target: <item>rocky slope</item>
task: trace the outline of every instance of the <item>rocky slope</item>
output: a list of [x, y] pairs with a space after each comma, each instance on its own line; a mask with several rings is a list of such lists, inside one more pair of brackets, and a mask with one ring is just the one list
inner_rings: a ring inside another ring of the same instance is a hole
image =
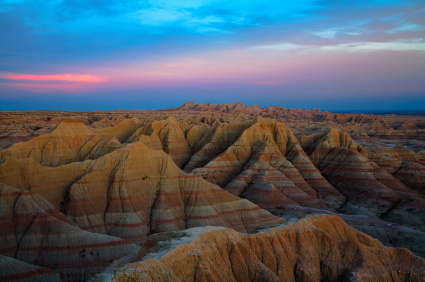
[[[242, 122], [220, 125], [214, 128], [204, 128], [179, 124], [171, 118], [152, 123], [157, 129], [148, 134], [148, 128], [142, 128], [126, 142], [132, 142], [138, 140], [155, 149], [162, 150], [171, 144], [180, 144], [178, 149], [167, 152], [175, 159], [181, 159], [182, 155], [187, 162], [183, 169], [192, 174], [201, 176], [210, 182], [218, 185], [235, 195], [247, 199], [260, 206], [269, 208], [274, 206], [301, 205], [329, 209], [335, 208], [347, 212], [385, 218], [390, 221], [408, 225], [423, 230], [424, 222], [424, 199], [421, 195], [425, 177], [419, 156], [406, 149], [398, 150], [370, 150], [359, 145], [345, 132], [336, 128], [326, 132], [302, 137], [297, 140], [288, 127], [275, 120], [258, 117], [250, 124]], [[163, 135], [171, 136], [170, 139], [155, 137], [161, 129]]]
[[[1, 202], [0, 209], [2, 230], [0, 254], [11, 256], [29, 263], [49, 268], [60, 274], [62, 281], [79, 281], [87, 278], [100, 271], [115, 259], [137, 250], [137, 246], [116, 237], [128, 239], [136, 243], [143, 243], [150, 234], [170, 230], [180, 230], [195, 226], [215, 225], [224, 226], [243, 232], [251, 232], [261, 225], [276, 224], [284, 221], [249, 202], [238, 198], [196, 176], [190, 176], [181, 171], [164, 152], [151, 150], [141, 143], [134, 143], [96, 160], [53, 167], [42, 166], [32, 159], [16, 159], [9, 157], [0, 166], [1, 180], [17, 188], [12, 188], [4, 183], [0, 195]], [[140, 159], [145, 159], [145, 166], [138, 165]], [[50, 202], [39, 196], [36, 192], [46, 197]]]
[[96, 282], [105, 281], [122, 281], [131, 277], [137, 278], [141, 281], [423, 281], [425, 274], [425, 260], [415, 256], [406, 249], [385, 247], [378, 241], [348, 226], [343, 220], [336, 216], [315, 216], [284, 227], [274, 228], [255, 235], [244, 235], [226, 228], [195, 228], [181, 232], [165, 233], [158, 236], [153, 236], [137, 254], [121, 259], [121, 265], [127, 264], [115, 276], [111, 273], [114, 268], [118, 267], [118, 263], [113, 264], [109, 270], [91, 280]]
[[[423, 230], [425, 225], [425, 198], [414, 190], [404, 185], [401, 181], [381, 167], [367, 158], [369, 155], [368, 151], [359, 146], [353, 139], [341, 130], [333, 128], [331, 131], [302, 138], [299, 140], [313, 163], [333, 186], [337, 188], [348, 200], [340, 210], [349, 213], [381, 217], [393, 222], [404, 224]], [[389, 166], [385, 163], [384, 168]]]
[[[93, 112], [30, 111], [26, 112], [0, 112], [0, 149], [5, 148], [22, 141], [26, 141], [47, 132], [64, 120], [80, 121], [92, 129], [99, 129], [116, 126], [120, 123], [129, 119], [133, 120], [133, 124], [140, 122], [134, 129], [143, 124], [147, 125], [167, 115], [173, 115], [179, 123], [202, 126], [217, 126], [221, 124], [232, 123], [239, 121], [251, 123], [257, 115], [267, 118], [272, 118], [285, 123], [296, 136], [326, 131], [335, 127], [340, 127], [358, 141], [371, 147], [380, 149], [398, 146], [404, 146], [416, 152], [425, 149], [424, 143], [419, 141], [425, 140], [425, 119], [423, 115], [393, 115], [337, 114], [317, 109], [309, 110], [284, 108], [276, 106], [261, 108], [256, 105], [252, 107], [238, 103], [216, 105], [212, 104], [199, 104], [191, 102], [173, 109], [163, 110], [119, 110], [108, 112], [97, 111]], [[122, 142], [130, 132], [129, 131], [117, 139]], [[131, 127], [130, 122], [127, 121], [127, 128]]]
[[[110, 236], [92, 233], [82, 230], [73, 222], [57, 210], [47, 201], [33, 191], [21, 190], [0, 183], [0, 241], [0, 254], [15, 258], [21, 261], [53, 270], [58, 273], [63, 281], [78, 281], [86, 279], [101, 271], [113, 261], [125, 255], [137, 252], [138, 247], [126, 240]], [[12, 274], [25, 273], [22, 269], [27, 269], [36, 273], [45, 273], [35, 271], [36, 267], [30, 267], [23, 263], [12, 263], [5, 265], [5, 269]]]
[[[236, 233], [251, 233], [265, 225], [281, 224], [287, 218], [292, 223], [304, 209], [310, 213], [350, 213], [341, 216], [352, 225], [392, 246], [406, 246], [421, 256], [425, 251], [420, 245], [425, 226], [425, 159], [423, 151], [416, 153], [406, 148], [368, 147], [359, 144], [357, 137], [390, 140], [374, 133], [386, 130], [391, 138], [402, 132], [406, 136], [419, 138], [421, 123], [407, 119], [402, 127], [396, 126], [396, 121], [363, 115], [344, 115], [317, 111], [297, 111], [276, 107], [262, 109], [235, 103], [228, 105], [206, 105], [190, 104], [178, 110], [122, 113], [96, 113], [36, 114], [32, 120], [22, 113], [15, 124], [29, 135], [16, 144], [0, 152], [0, 254], [7, 258], [0, 261], [2, 270], [7, 268], [7, 279], [57, 279], [56, 272], [64, 282], [85, 280], [104, 269], [114, 260], [142, 249], [136, 257], [140, 260], [159, 235], [152, 234], [210, 225], [228, 228], [220, 235], [231, 240], [248, 240], [249, 236]], [[314, 243], [305, 249], [295, 244], [288, 252], [298, 262], [288, 268], [293, 269], [313, 252], [315, 261], [330, 268], [336, 268], [335, 272], [316, 270], [306, 276], [287, 273], [286, 279], [315, 279], [320, 271], [320, 277], [344, 280], [353, 268], [353, 263], [360, 263], [361, 273], [380, 275], [405, 271], [391, 254], [383, 265], [374, 261], [376, 256], [396, 253], [408, 265], [417, 265], [411, 254], [387, 249], [378, 243], [357, 248], [356, 254], [350, 259], [329, 251], [327, 255], [338, 258], [339, 264], [323, 258], [319, 251], [332, 245], [325, 235], [319, 235], [320, 240], [308, 237]], [[240, 276], [254, 279], [280, 279], [280, 272], [262, 261], [254, 247], [244, 245], [249, 259], [254, 254], [259, 260], [241, 260], [251, 271]], [[338, 223], [338, 219], [323, 220], [341, 231], [337, 234], [357, 234], [341, 240], [351, 242], [367, 236]], [[310, 222], [297, 231], [319, 229], [326, 233], [333, 234], [326, 225], [318, 227]], [[224, 265], [218, 264], [220, 268], [236, 269], [243, 266], [226, 259]], [[206, 276], [218, 278], [215, 268], [207, 269]], [[175, 279], [181, 274], [160, 266]], [[384, 252], [377, 255], [367, 248], [372, 246]], [[395, 274], [394, 279], [406, 280], [408, 276]], [[267, 246], [269, 241], [261, 239], [256, 244]], [[227, 255], [223, 247], [217, 247], [225, 259]], [[380, 274], [371, 270], [373, 266], [384, 270]], [[397, 235], [386, 236], [386, 230], [393, 230]], [[356, 281], [364, 278], [353, 274]], [[345, 252], [338, 243], [334, 247]], [[276, 116], [277, 120], [261, 116]], [[275, 216], [258, 206], [265, 208], [279, 217]], [[228, 249], [235, 246], [223, 243]], [[7, 129], [15, 125], [9, 122]]]
[[185, 138], [184, 129], [175, 119], [173, 116], [161, 119], [160, 119], [145, 127], [140, 128], [129, 137], [126, 142], [129, 143], [140, 141], [152, 149], [157, 150], [162, 150], [171, 156], [175, 164], [180, 167], [187, 163], [191, 152]]
[[30, 141], [16, 144], [11, 147], [0, 152], [0, 160], [3, 161], [9, 157], [22, 159], [31, 158], [38, 163], [45, 166], [58, 166], [87, 159], [95, 159], [108, 153], [113, 151], [121, 146], [120, 142], [114, 137], [100, 134], [95, 134], [80, 122], [72, 121], [63, 121], [51, 132], [34, 138]]
[[187, 172], [201, 176], [205, 179], [224, 188], [237, 196], [242, 196], [261, 206], [272, 206], [299, 203], [318, 207], [337, 208], [342, 205], [345, 199], [320, 173], [314, 166], [302, 149], [296, 138], [285, 125], [270, 119], [256, 118], [252, 124], [241, 122], [220, 125], [215, 128], [208, 128], [178, 124], [174, 118], [170, 117], [155, 122], [148, 126], [139, 129], [126, 142], [141, 142], [153, 149], [163, 150], [171, 156], [175, 162]]
[[30, 189], [44, 197], [84, 230], [116, 236], [138, 242], [145, 241], [150, 232], [179, 230], [194, 226], [215, 225], [230, 227], [242, 232], [250, 232], [262, 224], [275, 224], [282, 221], [249, 202], [236, 197], [199, 177], [183, 173], [164, 152], [152, 150], [139, 142], [127, 146], [94, 161], [77, 162], [57, 167], [45, 167], [38, 164], [32, 159], [20, 159], [8, 158], [0, 167], [0, 181], [19, 189]]
[[[278, 197], [282, 198], [280, 205], [284, 205], [287, 198], [300, 204], [325, 207], [325, 203], [337, 208], [344, 202], [344, 198], [320, 173], [314, 166], [302, 150], [300, 145], [295, 137], [285, 125], [274, 120], [257, 117], [251, 125], [235, 136], [232, 144], [225, 149], [225, 144], [220, 144], [221, 148], [216, 145], [220, 143], [222, 133], [218, 127], [208, 140], [202, 148], [192, 156], [185, 170], [197, 175], [201, 175], [209, 181], [217, 184], [236, 195], [243, 194], [255, 203], [265, 206], [279, 205]], [[205, 159], [205, 151], [215, 152]], [[268, 203], [266, 199], [275, 199], [275, 203]], [[276, 196], [267, 196], [268, 192]], [[194, 169], [197, 164], [201, 166]]]

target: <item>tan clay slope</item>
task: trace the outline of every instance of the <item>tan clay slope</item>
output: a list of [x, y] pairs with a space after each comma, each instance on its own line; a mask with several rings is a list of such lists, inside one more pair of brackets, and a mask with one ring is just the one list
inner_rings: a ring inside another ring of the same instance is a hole
[[425, 165], [420, 164], [412, 162], [405, 162], [403, 161], [400, 167], [394, 174], [394, 176], [406, 185], [411, 188], [425, 196]]
[[93, 278], [92, 282], [123, 281], [130, 276], [139, 277], [140, 281], [284, 281], [377, 281], [381, 282], [406, 281], [425, 281], [425, 260], [414, 255], [406, 249], [385, 247], [378, 241], [350, 227], [340, 217], [323, 215], [304, 219], [294, 224], [253, 235], [243, 235], [229, 229], [215, 228], [195, 228], [180, 232], [160, 234], [152, 239], [140, 250], [139, 254], [130, 256], [121, 260], [121, 265], [130, 261], [126, 266], [126, 273], [118, 271], [118, 275], [111, 275], [113, 267], [118, 267], [118, 263], [114, 263], [106, 272]]
[[8, 158], [0, 167], [0, 181], [22, 190], [29, 189], [42, 195], [83, 230], [112, 235], [139, 243], [144, 242], [150, 233], [174, 230], [180, 230], [190, 227], [212, 225], [226, 226], [241, 232], [251, 232], [261, 225], [279, 224], [282, 220], [248, 201], [243, 200], [204, 180], [201, 177], [183, 173], [163, 151], [149, 149], [142, 142], [136, 142], [97, 159], [55, 167], [45, 167], [38, 164], [31, 159], [20, 159]]
[[375, 149], [376, 150], [371, 150], [367, 152], [367, 158], [370, 160], [374, 162], [387, 172], [391, 174], [394, 174], [401, 166], [403, 161], [393, 152], [391, 150], [387, 150]]
[[143, 126], [143, 122], [139, 119], [133, 118], [131, 119], [125, 119], [115, 126], [95, 129], [92, 129], [93, 132], [97, 134], [105, 134], [109, 137], [116, 137], [121, 143], [125, 141], [137, 130], [142, 126]]
[[12, 258], [0, 255], [0, 281], [7, 282], [7, 281], [22, 282], [28, 282], [32, 281], [37, 282], [61, 282], [59, 275], [50, 269], [29, 264]]
[[109, 137], [103, 134], [95, 134], [86, 127], [83, 123], [74, 121], [63, 121], [50, 133], [36, 137], [29, 141], [16, 144], [11, 147], [0, 152], [0, 161], [4, 161], [8, 157], [18, 158], [22, 159], [27, 158], [33, 158], [36, 162], [46, 166], [58, 166], [64, 164], [81, 161], [87, 159], [95, 159], [108, 153], [113, 151], [121, 146], [120, 142], [114, 137]]
[[186, 164], [191, 155], [191, 151], [187, 143], [180, 124], [176, 121], [174, 117], [170, 116], [156, 121], [145, 127], [138, 129], [127, 141], [128, 143], [140, 141], [150, 148], [156, 150], [162, 150], [171, 156], [176, 165], [181, 168]]
[[[137, 252], [138, 247], [129, 241], [114, 237], [100, 234], [96, 234], [81, 230], [70, 220], [39, 195], [31, 191], [25, 190], [19, 190], [0, 183], [0, 254], [12, 257], [25, 262], [51, 269], [60, 275], [63, 281], [79, 281], [87, 279], [106, 268], [111, 262], [123, 256]], [[16, 270], [19, 273], [19, 263]]]
[[425, 166], [423, 163], [421, 152], [415, 153], [405, 148], [401, 149], [396, 149], [374, 150], [369, 153], [368, 157], [375, 162], [382, 168], [393, 175], [407, 186], [425, 195]]
[[300, 144], [305, 151], [310, 155], [314, 150], [322, 148], [324, 149], [338, 147], [342, 147], [359, 151], [362, 147], [356, 143], [351, 137], [339, 128], [334, 128], [329, 131], [308, 136], [304, 136], [299, 138]]
[[234, 122], [236, 123], [222, 124], [212, 129], [207, 130], [197, 127], [192, 128], [188, 131], [187, 136], [188, 143], [193, 152], [193, 154], [184, 169], [184, 171], [189, 172], [196, 168], [204, 166], [210, 161], [228, 149], [241, 135], [250, 125], [244, 122]]
[[394, 148], [393, 149], [389, 149], [385, 150], [387, 152], [391, 154], [394, 154], [395, 157], [403, 161], [408, 162], [412, 162], [421, 163], [420, 157], [421, 156], [406, 148], [402, 148], [398, 149]]
[[[192, 170], [192, 174], [201, 175], [210, 182], [217, 184], [238, 196], [245, 196], [255, 203], [265, 206], [283, 205], [291, 202], [324, 208], [326, 203], [337, 208], [344, 202], [345, 198], [334, 188], [323, 177], [310, 161], [301, 148], [296, 138], [285, 125], [274, 120], [257, 117], [247, 129], [245, 123], [238, 127], [240, 135], [230, 135], [234, 137], [225, 142], [220, 142], [221, 130], [231, 126], [222, 126], [217, 128], [203, 147], [194, 154], [185, 169], [196, 167], [196, 163], [205, 165]], [[223, 152], [226, 144], [228, 146]]]
[[389, 173], [367, 158], [369, 153], [360, 146], [355, 143], [348, 135], [341, 130], [337, 129], [333, 129], [327, 133], [301, 138], [301, 142], [307, 151], [311, 160], [331, 184], [347, 197], [347, 202], [343, 208], [346, 212], [356, 214], [363, 214], [371, 216], [380, 216], [392, 221], [418, 228], [423, 231], [425, 220], [425, 199], [413, 190], [409, 188]]

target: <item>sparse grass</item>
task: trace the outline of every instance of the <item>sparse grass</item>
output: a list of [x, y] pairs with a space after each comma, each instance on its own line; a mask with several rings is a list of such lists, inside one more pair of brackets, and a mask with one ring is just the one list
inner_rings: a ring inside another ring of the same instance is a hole
[[114, 275], [112, 279], [112, 281], [117, 282], [136, 282], [143, 281], [142, 277], [141, 276], [146, 272], [141, 270], [140, 270], [129, 272], [129, 267], [127, 266], [121, 269], [115, 270], [114, 271]]

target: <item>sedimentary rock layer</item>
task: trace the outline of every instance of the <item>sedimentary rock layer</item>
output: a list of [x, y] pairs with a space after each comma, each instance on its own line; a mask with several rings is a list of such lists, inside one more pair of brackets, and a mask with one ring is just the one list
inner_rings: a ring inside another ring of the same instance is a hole
[[41, 195], [59, 209], [71, 220], [84, 230], [111, 235], [130, 240], [136, 243], [143, 243], [151, 233], [174, 230], [181, 230], [189, 227], [211, 225], [225, 226], [243, 232], [253, 232], [258, 226], [279, 223], [283, 220], [274, 216], [248, 201], [238, 198], [197, 176], [187, 174], [180, 170], [169, 156], [160, 150], [151, 150], [139, 141], [97, 159], [73, 163], [56, 167], [43, 167], [31, 159], [20, 159], [8, 158], [0, 167], [0, 181], [22, 190], [29, 189]]
[[[314, 166], [303, 151], [295, 137], [285, 125], [274, 120], [257, 117], [249, 127], [245, 124], [238, 124], [233, 126], [233, 135], [225, 134], [232, 126], [219, 126], [210, 135], [205, 137], [196, 145], [201, 148], [191, 158], [185, 170], [197, 175], [201, 175], [210, 182], [214, 183], [239, 196], [243, 195], [255, 203], [266, 206], [288, 204], [287, 198], [296, 203], [313, 206], [324, 207], [325, 203], [337, 208], [346, 200], [320, 173]], [[260, 174], [268, 174], [268, 177], [258, 178], [254, 184], [254, 179]]]
[[[281, 223], [282, 219], [272, 215], [253, 204], [284, 212], [287, 205], [291, 209], [298, 205], [365, 215], [409, 226], [418, 234], [425, 230], [425, 202], [423, 196], [425, 184], [424, 151], [415, 153], [410, 144], [423, 149], [423, 144], [414, 141], [425, 137], [425, 125], [408, 118], [400, 125], [398, 119], [360, 115], [334, 114], [317, 110], [297, 110], [273, 107], [263, 109], [240, 104], [216, 105], [190, 103], [177, 110], [140, 112], [90, 114], [84, 113], [39, 115], [37, 119], [30, 119], [22, 112], [13, 116], [22, 118], [7, 124], [3, 115], [0, 121], [0, 142], [25, 141], [0, 152], [0, 181], [4, 182], [0, 195], [0, 227], [1, 253], [58, 272], [64, 280], [81, 280], [101, 270], [112, 260], [130, 252], [126, 247], [138, 248], [129, 242], [109, 235], [128, 239], [146, 247], [158, 238], [154, 233], [207, 225], [224, 226], [240, 232], [254, 232], [259, 226]], [[240, 259], [241, 264], [226, 259], [232, 270], [248, 265], [256, 279], [280, 276], [274, 268], [262, 262]], [[392, 137], [400, 141], [415, 138], [411, 143], [399, 143], [396, 149], [375, 144], [376, 140], [385, 139], [388, 143]], [[341, 263], [335, 269], [344, 269], [343, 281], [354, 263], [345, 257], [338, 257]], [[299, 251], [294, 256], [306, 257], [311, 255], [310, 248], [297, 247]], [[392, 262], [384, 265], [367, 260], [363, 265], [386, 269]], [[358, 138], [367, 139], [371, 147], [359, 146]], [[321, 246], [327, 236], [321, 235], [320, 240], [313, 241]], [[274, 117], [285, 122], [257, 117], [258, 113], [264, 117]], [[327, 280], [330, 270], [319, 276]], [[358, 252], [363, 255], [369, 252], [360, 247]], [[197, 276], [202, 277], [203, 260]], [[290, 264], [290, 269], [298, 269], [296, 265]], [[2, 127], [8, 131], [1, 136]], [[405, 265], [416, 265], [406, 260]], [[73, 249], [64, 249], [64, 243]], [[261, 263], [273, 272], [265, 270]], [[230, 194], [214, 184], [226, 189]]]
[[143, 122], [139, 119], [133, 118], [131, 119], [125, 119], [116, 125], [111, 127], [107, 127], [95, 129], [92, 129], [93, 132], [97, 134], [104, 134], [108, 136], [109, 137], [114, 137], [118, 139], [121, 143], [125, 141], [137, 130], [142, 126], [143, 126]]
[[106, 235], [96, 234], [81, 230], [69, 219], [53, 207], [50, 203], [34, 192], [26, 190], [19, 190], [0, 183], [0, 240], [0, 254], [12, 257], [22, 261], [51, 269], [58, 273], [63, 281], [75, 281], [84, 280], [101, 271], [113, 261], [125, 255], [137, 252], [138, 248], [129, 241]]
[[367, 158], [371, 154], [365, 150], [340, 129], [333, 129], [329, 132], [305, 137], [300, 140], [304, 148], [309, 154], [310, 159], [332, 185], [342, 193], [347, 199], [342, 209], [346, 212], [356, 214], [362, 214], [381, 217], [394, 222], [407, 225], [424, 230], [425, 216], [425, 199], [414, 190], [408, 187], [387, 171], [394, 165], [391, 161], [383, 162], [385, 170]]
[[150, 148], [157, 150], [162, 150], [171, 156], [176, 165], [182, 168], [187, 162], [191, 154], [191, 152], [185, 138], [185, 134], [183, 132], [180, 124], [172, 116], [161, 120], [156, 121], [145, 127], [138, 129], [126, 142], [133, 142], [140, 141]]
[[162, 234], [148, 242], [137, 255], [130, 256], [121, 260], [121, 265], [127, 262], [125, 274], [121, 268], [115, 276], [111, 274], [112, 270], [118, 267], [118, 263], [113, 264], [104, 274], [96, 276], [92, 281], [121, 281], [129, 277], [137, 277], [142, 281], [390, 281], [423, 281], [425, 274], [425, 261], [404, 248], [386, 248], [378, 241], [350, 227], [339, 217], [321, 215], [302, 220], [297, 223], [281, 228], [274, 228], [262, 233], [253, 235], [243, 235], [229, 229], [217, 228], [197, 228], [175, 233]]
[[38, 163], [45, 166], [58, 166], [64, 164], [81, 161], [87, 159], [95, 159], [108, 153], [113, 151], [121, 146], [120, 142], [114, 137], [109, 137], [103, 134], [95, 134], [86, 127], [83, 123], [74, 121], [63, 121], [50, 133], [36, 137], [29, 141], [16, 144], [9, 148], [0, 152], [0, 161], [4, 161], [8, 157], [23, 159], [28, 158], [32, 158]]

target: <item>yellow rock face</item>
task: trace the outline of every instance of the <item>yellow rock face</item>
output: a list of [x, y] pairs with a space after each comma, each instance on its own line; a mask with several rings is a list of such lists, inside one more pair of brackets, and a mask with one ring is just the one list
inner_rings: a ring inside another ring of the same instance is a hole
[[[132, 255], [121, 260], [121, 270], [115, 276], [110, 274], [118, 263], [111, 266], [109, 270], [91, 281], [123, 281], [128, 277], [138, 277], [142, 281], [340, 281], [422, 281], [425, 277], [425, 260], [415, 256], [405, 249], [384, 247], [380, 242], [348, 226], [343, 220], [336, 216], [315, 216], [285, 227], [273, 228], [260, 234], [244, 235], [229, 229], [217, 228], [194, 228], [182, 232], [160, 234], [151, 238], [137, 255]], [[125, 268], [125, 274], [121, 271]]]
[[111, 152], [121, 147], [120, 142], [114, 137], [109, 137], [105, 135], [95, 134], [86, 127], [83, 123], [74, 121], [64, 121], [57, 126], [52, 132], [35, 138], [29, 141], [16, 144], [9, 148], [0, 152], [0, 160], [4, 161], [8, 157], [20, 159], [32, 158], [36, 162], [44, 166], [57, 166], [74, 162], [78, 162], [87, 159], [94, 159]]
[[[336, 216], [317, 217], [253, 235], [257, 229], [285, 222], [262, 208], [288, 218], [299, 217], [298, 211], [327, 213], [346, 212], [359, 223], [363, 218], [389, 228], [380, 231], [404, 232], [400, 238], [410, 240], [409, 233], [419, 237], [425, 231], [424, 168], [425, 154], [404, 148], [394, 149], [361, 146], [355, 141], [362, 136], [370, 139], [415, 136], [422, 139], [421, 125], [405, 124], [402, 130], [373, 116], [333, 114], [316, 110], [297, 110], [274, 107], [263, 109], [240, 104], [218, 105], [189, 103], [177, 111], [151, 111], [131, 113], [66, 114], [77, 121], [67, 121], [58, 114], [25, 123], [24, 116], [18, 125], [7, 124], [6, 143], [26, 140], [0, 152], [0, 254], [14, 257], [20, 261], [0, 260], [13, 273], [20, 273], [21, 269], [36, 269], [22, 262], [44, 267], [40, 271], [53, 279], [57, 278], [51, 269], [65, 281], [87, 280], [90, 276], [101, 271], [114, 260], [142, 249], [139, 253], [121, 260], [122, 265], [132, 260], [133, 270], [146, 270], [142, 278], [151, 281], [372, 281], [420, 281], [424, 262], [405, 250], [385, 248], [377, 241], [349, 227]], [[395, 234], [385, 243], [404, 246]], [[283, 119], [288, 126], [274, 119], [264, 118], [259, 115]]]
[[95, 133], [98, 134], [104, 134], [110, 137], [114, 137], [118, 139], [121, 143], [125, 141], [138, 129], [142, 126], [143, 126], [143, 122], [138, 119], [133, 118], [131, 119], [125, 119], [121, 122], [114, 126], [110, 127], [95, 129], [91, 130]]
[[[297, 203], [309, 206], [326, 208], [339, 207], [346, 198], [328, 182], [313, 165], [290, 130], [283, 124], [271, 119], [265, 119], [258, 116], [250, 127], [243, 123], [217, 127], [213, 133], [199, 141], [202, 147], [191, 158], [185, 169], [193, 174], [202, 176], [209, 181], [218, 185], [238, 196], [246, 197], [255, 203], [264, 206], [273, 206]], [[268, 174], [267, 178], [259, 178], [254, 182], [254, 178]], [[233, 127], [232, 134], [226, 132]]]
[[162, 150], [171, 156], [173, 160], [177, 165], [179, 167], [183, 167], [187, 162], [191, 154], [191, 151], [186, 141], [185, 136], [179, 123], [172, 116], [161, 120], [156, 121], [151, 124], [136, 131], [126, 142], [133, 142], [140, 141], [150, 148], [156, 150]]
[[[364, 214], [372, 216], [378, 216], [390, 221], [414, 227], [424, 231], [425, 215], [425, 201], [423, 197], [403, 183], [409, 183], [411, 187], [420, 190], [421, 182], [421, 174], [425, 171], [422, 165], [416, 163], [402, 162], [396, 152], [377, 151], [370, 151], [366, 150], [357, 144], [345, 133], [339, 129], [332, 129], [326, 133], [318, 134], [302, 138], [303, 146], [309, 154], [310, 159], [332, 185], [338, 189], [348, 199], [343, 208], [346, 213], [359, 214]], [[371, 161], [368, 157], [378, 162]], [[412, 183], [417, 183], [417, 188]]]
[[97, 159], [73, 163], [56, 167], [44, 167], [30, 159], [20, 159], [8, 158], [0, 167], [0, 181], [19, 189], [30, 189], [44, 197], [84, 230], [112, 235], [139, 243], [144, 242], [150, 233], [182, 229], [197, 226], [214, 225], [225, 226], [243, 232], [251, 232], [261, 225], [276, 224], [284, 221], [248, 201], [238, 198], [197, 176], [186, 174], [178, 168], [171, 158], [162, 151], [150, 149], [140, 142], [136, 142]]

